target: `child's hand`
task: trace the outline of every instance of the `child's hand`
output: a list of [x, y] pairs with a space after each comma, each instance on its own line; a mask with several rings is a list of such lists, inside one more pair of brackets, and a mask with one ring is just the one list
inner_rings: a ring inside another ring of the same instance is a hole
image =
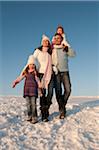
[[43, 93], [41, 88], [38, 88], [38, 94], [41, 98], [43, 95]]
[[16, 85], [14, 81], [12, 84], [12, 88], [14, 88]]
[[42, 88], [42, 83], [40, 81], [38, 84], [39, 89], [40, 88]]
[[13, 89], [16, 85], [17, 84], [20, 82], [18, 80], [14, 80], [16, 81], [13, 81], [12, 86]]

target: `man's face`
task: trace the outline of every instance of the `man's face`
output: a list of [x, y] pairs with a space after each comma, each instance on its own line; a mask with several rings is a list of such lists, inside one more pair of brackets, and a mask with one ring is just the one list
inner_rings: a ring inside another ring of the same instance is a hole
[[60, 35], [56, 35], [55, 37], [56, 43], [56, 45], [60, 45], [62, 41], [62, 39]]

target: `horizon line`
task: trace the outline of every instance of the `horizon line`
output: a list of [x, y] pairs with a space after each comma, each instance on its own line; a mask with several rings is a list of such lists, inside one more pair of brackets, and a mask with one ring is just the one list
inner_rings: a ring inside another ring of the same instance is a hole
[[[99, 96], [89, 96], [83, 95], [85, 96], [70, 96], [69, 99], [76, 98], [99, 98]], [[0, 95], [0, 97], [24, 97], [21, 95]], [[53, 94], [53, 96], [54, 96], [54, 95]]]

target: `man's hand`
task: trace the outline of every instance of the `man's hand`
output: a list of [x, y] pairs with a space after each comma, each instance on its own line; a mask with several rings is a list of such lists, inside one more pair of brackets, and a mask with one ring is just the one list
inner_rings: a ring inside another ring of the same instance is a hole
[[68, 46], [64, 45], [63, 45], [65, 53], [66, 52], [68, 52]]

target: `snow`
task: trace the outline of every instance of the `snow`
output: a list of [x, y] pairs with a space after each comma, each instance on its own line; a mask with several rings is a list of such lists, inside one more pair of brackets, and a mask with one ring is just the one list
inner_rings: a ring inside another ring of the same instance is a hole
[[99, 102], [98, 97], [93, 98], [87, 97], [81, 97], [77, 98], [77, 97], [69, 99], [68, 103], [66, 107], [67, 113], [66, 117], [63, 121], [59, 119], [59, 115], [58, 106], [55, 97], [53, 97], [53, 103], [50, 108], [50, 111], [49, 122], [42, 122], [41, 120], [39, 106], [39, 98], [37, 101], [38, 114], [38, 118], [39, 122], [35, 124], [31, 124], [31, 123], [26, 121], [27, 116], [26, 115], [26, 110], [27, 110], [26, 106], [25, 99], [19, 96], [0, 96], [0, 150], [99, 150]]

